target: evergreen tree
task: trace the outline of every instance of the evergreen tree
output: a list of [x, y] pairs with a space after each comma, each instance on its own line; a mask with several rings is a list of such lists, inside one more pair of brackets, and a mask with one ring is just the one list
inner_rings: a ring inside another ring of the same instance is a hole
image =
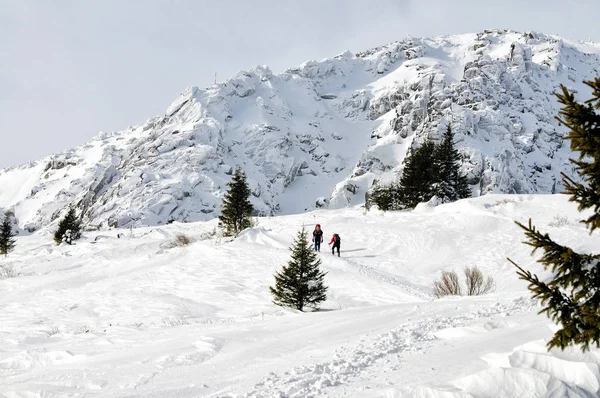
[[[561, 327], [547, 344], [548, 349], [555, 347], [563, 349], [572, 344], [581, 344], [583, 351], [589, 350], [590, 343], [600, 347], [600, 254], [585, 254], [577, 253], [570, 248], [554, 242], [547, 233], [543, 234], [533, 226], [530, 218], [528, 226], [516, 222], [525, 232], [526, 239], [525, 243], [533, 247], [533, 252], [541, 248], [543, 254], [539, 262], [554, 272], [554, 276], [547, 282], [540, 281], [537, 276], [525, 270], [509, 259], [517, 267], [520, 278], [528, 282], [534, 298], [542, 299], [543, 311]], [[594, 109], [600, 109], [600, 78], [593, 81], [583, 82], [593, 89], [593, 98], [584, 104], [576, 102], [574, 96], [562, 85], [562, 93], [556, 94], [563, 107], [557, 120], [571, 131], [565, 138], [570, 140], [571, 150], [579, 152], [579, 160], [571, 159], [584, 183], [578, 183], [563, 173], [563, 182], [566, 189], [565, 193], [571, 195], [570, 200], [579, 203], [578, 210], [594, 209], [592, 215], [583, 222], [591, 232], [600, 226], [600, 115]]]
[[393, 184], [389, 185], [382, 185], [376, 184], [373, 188], [368, 197], [366, 203], [366, 207], [368, 211], [372, 205], [376, 205], [379, 209], [384, 211], [393, 210], [394, 200], [394, 188]]
[[225, 235], [228, 236], [236, 235], [243, 230], [252, 226], [252, 220], [251, 216], [253, 211], [253, 207], [249, 199], [251, 192], [246, 181], [246, 176], [242, 169], [238, 166], [235, 171], [231, 181], [228, 184], [230, 189], [224, 196], [222, 213], [219, 217], [219, 226], [225, 229]]
[[471, 196], [471, 192], [466, 177], [460, 173], [460, 154], [454, 146], [454, 135], [449, 124], [443, 136], [442, 142], [436, 147], [436, 161], [438, 169], [438, 183], [435, 189], [435, 195], [439, 197], [444, 203], [452, 202], [463, 198], [467, 198]]
[[370, 194], [366, 208], [375, 203], [382, 210], [398, 210], [415, 207], [418, 203], [430, 200], [433, 196], [437, 196], [445, 203], [472, 196], [466, 177], [460, 173], [460, 154], [454, 146], [454, 135], [449, 125], [441, 143], [436, 144], [429, 140], [424, 142], [420, 147], [413, 151], [407, 159], [400, 181], [386, 186], [375, 186]]
[[15, 239], [12, 239], [15, 235], [12, 230], [12, 226], [9, 215], [5, 213], [4, 219], [0, 227], [0, 254], [7, 256], [9, 252], [13, 250], [15, 245]]
[[326, 300], [326, 293], [328, 288], [325, 286], [323, 281], [326, 274], [319, 269], [321, 262], [317, 254], [313, 249], [308, 239], [304, 226], [298, 233], [291, 248], [292, 254], [287, 266], [284, 266], [281, 272], [275, 274], [275, 287], [270, 287], [270, 291], [274, 297], [273, 302], [278, 305], [291, 307], [303, 311], [304, 307], [317, 308], [321, 302]]
[[408, 158], [398, 185], [394, 190], [397, 197], [394, 201], [398, 203], [394, 205], [394, 209], [408, 208], [412, 208], [421, 202], [427, 201], [435, 195], [436, 190], [435, 185], [439, 180], [437, 163], [436, 162], [436, 145], [431, 141], [427, 140], [417, 149]]
[[65, 243], [72, 244], [72, 241], [80, 238], [81, 234], [81, 221], [77, 218], [74, 207], [70, 206], [68, 211], [66, 215], [59, 223], [58, 228], [54, 235], [54, 240], [57, 245], [64, 241]]

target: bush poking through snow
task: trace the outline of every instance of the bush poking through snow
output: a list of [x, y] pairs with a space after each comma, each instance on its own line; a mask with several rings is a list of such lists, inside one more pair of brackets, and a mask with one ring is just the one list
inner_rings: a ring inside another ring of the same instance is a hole
[[466, 293], [470, 296], [486, 294], [495, 291], [495, 283], [492, 277], [485, 278], [482, 272], [478, 267], [474, 266], [475, 267], [466, 267], [464, 271], [465, 275], [466, 289]]
[[12, 278], [18, 276], [18, 274], [12, 266], [8, 265], [0, 265], [0, 281], [1, 279], [5, 279]]
[[[492, 277], [485, 278], [482, 272], [478, 267], [474, 266], [475, 267], [467, 267], [464, 269], [466, 290], [465, 288], [466, 295], [470, 296], [481, 295], [493, 292], [495, 289], [495, 283]], [[462, 296], [463, 292], [458, 275], [455, 271], [443, 271], [440, 279], [434, 282], [434, 296], [438, 298], [449, 295]]]
[[512, 203], [517, 203], [523, 199], [521, 198], [506, 198], [497, 201], [489, 206], [490, 207], [494, 207]]
[[83, 325], [76, 328], [73, 333], [76, 335], [81, 334], [90, 333], [92, 328], [87, 325]]
[[557, 215], [550, 221], [548, 225], [551, 227], [560, 227], [564, 226], [569, 225], [569, 222], [568, 217], [564, 216], [559, 216]]
[[439, 281], [434, 281], [434, 294], [437, 298], [449, 295], [462, 295], [462, 291], [457, 273], [454, 271], [442, 271], [442, 275]]
[[165, 318], [161, 321], [163, 321], [163, 325], [167, 327], [176, 327], [180, 326], [189, 325], [190, 323], [188, 320], [182, 317], [179, 317], [175, 318]]
[[181, 247], [187, 246], [187, 245], [191, 244], [194, 240], [186, 235], [184, 234], [177, 234], [175, 238], [168, 246], [168, 248]]
[[59, 328], [56, 326], [54, 326], [49, 329], [43, 332], [49, 337], [50, 337], [54, 335], [57, 335], [61, 333]]

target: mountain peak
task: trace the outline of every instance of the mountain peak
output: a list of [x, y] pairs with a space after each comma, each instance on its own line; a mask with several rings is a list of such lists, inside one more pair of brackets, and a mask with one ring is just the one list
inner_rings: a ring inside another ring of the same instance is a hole
[[308, 61], [276, 75], [263, 64], [204, 89], [189, 86], [161, 115], [120, 132], [101, 133], [86, 144], [36, 162], [0, 171], [0, 207], [13, 210], [21, 226], [32, 231], [53, 222], [70, 202], [84, 211], [84, 220], [93, 227], [153, 225], [175, 220], [186, 222], [211, 219], [219, 215], [221, 198], [236, 164], [246, 169], [257, 215], [294, 213], [316, 208], [360, 205], [374, 180], [388, 181], [400, 175], [407, 150], [427, 139], [438, 139], [446, 124], [452, 124], [463, 159], [462, 170], [467, 174], [475, 196], [490, 193], [551, 193], [561, 191], [560, 172], [573, 173], [567, 158], [572, 154], [562, 140], [563, 132], [554, 119], [559, 107], [553, 94], [562, 83], [584, 98], [590, 93], [582, 82], [600, 75], [600, 44], [576, 42], [536, 32], [521, 33], [508, 30], [487, 30], [478, 33], [428, 38], [408, 38], [354, 54], [348, 51], [321, 61]]

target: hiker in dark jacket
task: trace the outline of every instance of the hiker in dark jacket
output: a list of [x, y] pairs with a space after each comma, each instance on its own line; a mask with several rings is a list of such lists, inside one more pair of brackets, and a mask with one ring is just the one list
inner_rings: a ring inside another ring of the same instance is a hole
[[338, 258], [340, 255], [340, 251], [341, 241], [340, 237], [336, 232], [332, 237], [330, 242], [329, 243], [330, 247], [333, 243], [333, 246], [331, 247], [332, 251], [332, 255], [334, 254], [336, 247], [337, 249]]
[[320, 251], [320, 246], [323, 241], [323, 232], [321, 229], [320, 224], [316, 224], [315, 230], [313, 232], [313, 236], [312, 240], [314, 244], [315, 251]]

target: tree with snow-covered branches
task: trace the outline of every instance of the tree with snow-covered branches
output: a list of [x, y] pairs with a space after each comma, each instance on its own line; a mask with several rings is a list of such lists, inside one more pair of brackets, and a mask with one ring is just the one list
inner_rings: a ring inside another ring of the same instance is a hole
[[324, 284], [324, 278], [326, 273], [320, 270], [321, 261], [309, 242], [304, 226], [298, 233], [290, 249], [292, 253], [287, 265], [283, 267], [282, 271], [275, 274], [275, 287], [269, 287], [274, 298], [273, 302], [278, 305], [291, 307], [303, 311], [304, 307], [314, 308], [317, 309], [320, 303], [326, 300], [326, 293], [328, 288]]
[[58, 227], [54, 235], [54, 240], [57, 245], [63, 242], [68, 244], [72, 244], [72, 241], [81, 238], [81, 222], [77, 215], [74, 207], [70, 206], [67, 213], [63, 219], [59, 222]]
[[[544, 253], [538, 261], [555, 273], [549, 281], [541, 281], [537, 276], [519, 266], [509, 259], [517, 268], [519, 277], [528, 282], [534, 297], [541, 300], [544, 312], [558, 324], [559, 328], [547, 345], [549, 349], [556, 347], [563, 349], [570, 345], [580, 344], [583, 351], [588, 351], [591, 344], [600, 345], [600, 255], [579, 253], [552, 240], [548, 234], [540, 232], [532, 223], [530, 218], [528, 225], [516, 222], [525, 232], [526, 239], [525, 243], [533, 247], [533, 252], [540, 250]], [[600, 115], [596, 111], [600, 106], [600, 78], [585, 82], [593, 90], [592, 99], [580, 104], [565, 86], [561, 86], [562, 92], [556, 95], [563, 107], [557, 120], [571, 131], [565, 138], [570, 140], [570, 149], [579, 153], [579, 158], [570, 160], [575, 165], [582, 182], [577, 182], [563, 173], [564, 193], [571, 195], [570, 201], [577, 202], [579, 211], [592, 209], [592, 214], [583, 221], [591, 233], [600, 226]]]
[[460, 172], [460, 154], [454, 145], [454, 135], [449, 123], [443, 135], [441, 143], [436, 146], [435, 155], [435, 166], [437, 169], [437, 173], [436, 177], [437, 183], [434, 191], [436, 196], [440, 198], [444, 203], [451, 202], [461, 199], [470, 197], [472, 193], [469, 187], [466, 176]]
[[0, 254], [8, 255], [8, 253], [14, 249], [16, 243], [14, 238], [15, 234], [13, 233], [12, 226], [9, 214], [5, 214], [3, 221], [0, 225]]
[[249, 199], [251, 191], [246, 181], [246, 173], [238, 166], [236, 168], [231, 181], [228, 183], [229, 189], [225, 194], [223, 200], [223, 206], [222, 213], [219, 217], [219, 226], [225, 230], [225, 235], [228, 236], [236, 235], [243, 230], [252, 226], [252, 218], [253, 206]]
[[399, 210], [407, 208], [414, 208], [418, 203], [428, 201], [434, 196], [438, 197], [445, 203], [472, 196], [466, 177], [460, 171], [460, 155], [454, 144], [454, 135], [449, 124], [441, 142], [437, 144], [430, 140], [426, 140], [422, 145], [412, 151], [407, 158], [399, 181], [388, 185], [375, 185], [369, 194], [367, 209], [372, 205], [377, 205], [380, 210]]

